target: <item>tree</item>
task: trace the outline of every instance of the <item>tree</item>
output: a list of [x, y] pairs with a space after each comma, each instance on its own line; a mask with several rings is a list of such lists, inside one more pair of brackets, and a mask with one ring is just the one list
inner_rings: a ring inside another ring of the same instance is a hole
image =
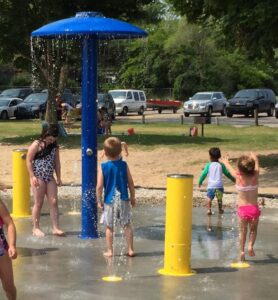
[[233, 50], [229, 49], [225, 49], [221, 34], [215, 30], [215, 27], [204, 27], [198, 24], [189, 24], [185, 17], [175, 20], [165, 20], [156, 25], [150, 33], [148, 38], [145, 44], [136, 41], [130, 45], [127, 60], [122, 66], [120, 73], [120, 81], [122, 86], [139, 88], [151, 88], [157, 90], [164, 88], [173, 88], [175, 99], [185, 100], [196, 92], [208, 90], [221, 90], [229, 97], [239, 89], [244, 88], [250, 88], [267, 87], [276, 89], [275, 78], [277, 75], [274, 69], [265, 58], [250, 59], [246, 51], [238, 49]]
[[264, 57], [270, 59], [274, 59], [274, 49], [278, 47], [278, 37], [277, 33], [278, 23], [278, 2], [270, 0], [247, 0], [243, 1], [239, 0], [168, 0], [181, 15], [185, 15], [190, 23], [213, 24], [220, 26], [224, 33], [226, 38], [226, 45], [230, 45], [234, 48], [240, 48], [246, 50], [252, 58], [257, 57]]

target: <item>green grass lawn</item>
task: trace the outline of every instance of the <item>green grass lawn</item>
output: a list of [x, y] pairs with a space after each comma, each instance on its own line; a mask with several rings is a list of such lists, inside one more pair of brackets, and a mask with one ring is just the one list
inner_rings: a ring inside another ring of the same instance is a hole
[[[185, 125], [169, 123], [157, 123], [139, 124], [115, 121], [112, 127], [113, 134], [120, 136], [121, 139], [127, 142], [130, 146], [142, 149], [149, 150], [155, 147], [184, 148], [201, 149], [207, 149], [213, 146], [219, 146], [223, 150], [240, 150], [245, 151], [278, 150], [278, 129], [261, 126], [248, 126], [239, 128], [227, 125], [215, 126], [217, 125], [204, 125], [204, 137], [200, 137], [201, 131], [201, 125], [199, 125], [199, 137], [188, 137], [190, 125]], [[40, 135], [41, 129], [41, 122], [38, 120], [10, 120], [0, 122], [0, 142], [18, 145], [23, 144], [28, 144]], [[81, 143], [80, 134], [80, 122], [76, 122], [72, 132], [77, 135], [71, 135], [65, 138], [60, 138], [60, 144], [67, 148], [79, 148]], [[132, 136], [127, 136], [127, 129], [131, 127], [134, 128], [136, 134]], [[105, 137], [99, 136], [99, 144], [101, 145]]]

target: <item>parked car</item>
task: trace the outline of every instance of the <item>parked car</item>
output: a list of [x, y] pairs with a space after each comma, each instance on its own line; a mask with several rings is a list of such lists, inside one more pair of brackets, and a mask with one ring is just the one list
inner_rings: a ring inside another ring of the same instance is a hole
[[[116, 109], [115, 104], [113, 98], [110, 93], [98, 93], [97, 96], [97, 108], [100, 109], [105, 108], [107, 111], [111, 119], [115, 120]], [[76, 105], [76, 109], [79, 111], [79, 115], [78, 118], [81, 118], [81, 114], [82, 102], [80, 102], [80, 103]]]
[[39, 93], [34, 93], [29, 95], [22, 103], [17, 106], [16, 117], [16, 118], [20, 119], [27, 118], [36, 118], [41, 117], [45, 114], [48, 97], [48, 93], [46, 92], [41, 92]]
[[275, 117], [278, 118], [278, 102], [275, 106]]
[[223, 92], [211, 91], [209, 92], [199, 92], [193, 95], [193, 97], [189, 98], [189, 101], [184, 102], [184, 116], [187, 117], [191, 114], [197, 114], [211, 116], [212, 113], [219, 112], [224, 116], [226, 113], [227, 100], [224, 95]]
[[237, 92], [234, 97], [228, 100], [227, 113], [227, 117], [231, 117], [235, 114], [242, 114], [248, 117], [249, 115], [254, 116], [254, 112], [257, 108], [258, 113], [265, 112], [269, 116], [273, 116], [275, 108], [276, 101], [276, 97], [274, 93], [271, 89], [245, 89]]
[[144, 91], [140, 90], [110, 90], [109, 92], [112, 96], [114, 100], [116, 107], [116, 113], [120, 115], [127, 115], [128, 112], [136, 112], [140, 115], [144, 115], [143, 114], [147, 106], [146, 101], [146, 97]]
[[2, 93], [0, 95], [0, 97], [4, 97], [19, 98], [24, 100], [27, 96], [34, 92], [32, 88], [12, 88], [2, 91]]
[[17, 110], [17, 105], [23, 102], [23, 100], [19, 98], [11, 98], [1, 97], [0, 100], [0, 118], [6, 120], [12, 117], [15, 117], [15, 113]]

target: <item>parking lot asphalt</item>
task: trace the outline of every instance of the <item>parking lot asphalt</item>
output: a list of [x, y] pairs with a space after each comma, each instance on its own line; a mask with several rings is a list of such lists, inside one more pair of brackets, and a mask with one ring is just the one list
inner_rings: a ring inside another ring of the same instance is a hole
[[[163, 267], [164, 257], [165, 207], [156, 205], [149, 206], [141, 205], [134, 210], [135, 248], [137, 256], [133, 258], [125, 257], [125, 243], [122, 237], [122, 233], [118, 229], [115, 239], [115, 250], [116, 254], [113, 260], [108, 260], [103, 257], [102, 253], [105, 248], [105, 242], [103, 230], [100, 224], [100, 238], [83, 240], [78, 237], [80, 230], [80, 214], [74, 211], [74, 206], [69, 206], [67, 201], [61, 201], [60, 206], [61, 215], [60, 220], [62, 228], [67, 232], [67, 236], [63, 238], [47, 235], [43, 238], [36, 238], [31, 235], [31, 218], [19, 218], [15, 219], [18, 235], [18, 248], [19, 256], [14, 262], [14, 271], [16, 284], [18, 291], [18, 299], [23, 300], [49, 299], [53, 300], [72, 299], [109, 299], [161, 299], [165, 300], [172, 299], [250, 299], [254, 300], [269, 299], [277, 299], [278, 249], [277, 231], [278, 227], [278, 209], [264, 209], [262, 213], [257, 240], [255, 245], [256, 257], [248, 260], [250, 267], [245, 269], [235, 269], [230, 267], [230, 263], [237, 260], [238, 246], [238, 234], [236, 216], [234, 211], [228, 210], [222, 215], [206, 216], [204, 209], [194, 208], [193, 213], [191, 257], [191, 268], [196, 271], [195, 275], [188, 277], [162, 276], [158, 274], [158, 270]], [[48, 209], [44, 207], [41, 221], [44, 232], [50, 232]], [[123, 278], [120, 282], [104, 282], [101, 277], [113, 275]], [[0, 299], [4, 299], [3, 291], [0, 289]]]

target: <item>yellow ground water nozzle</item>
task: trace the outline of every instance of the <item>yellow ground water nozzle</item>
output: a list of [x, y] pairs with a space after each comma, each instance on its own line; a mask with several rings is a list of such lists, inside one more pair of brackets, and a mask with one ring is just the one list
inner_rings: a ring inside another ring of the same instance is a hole
[[122, 278], [118, 276], [105, 276], [107, 277], [102, 277], [103, 282], [104, 281], [111, 282], [118, 282], [122, 281]]
[[250, 264], [246, 262], [234, 262], [236, 263], [232, 263], [231, 262], [230, 267], [235, 268], [246, 268], [250, 267]]

